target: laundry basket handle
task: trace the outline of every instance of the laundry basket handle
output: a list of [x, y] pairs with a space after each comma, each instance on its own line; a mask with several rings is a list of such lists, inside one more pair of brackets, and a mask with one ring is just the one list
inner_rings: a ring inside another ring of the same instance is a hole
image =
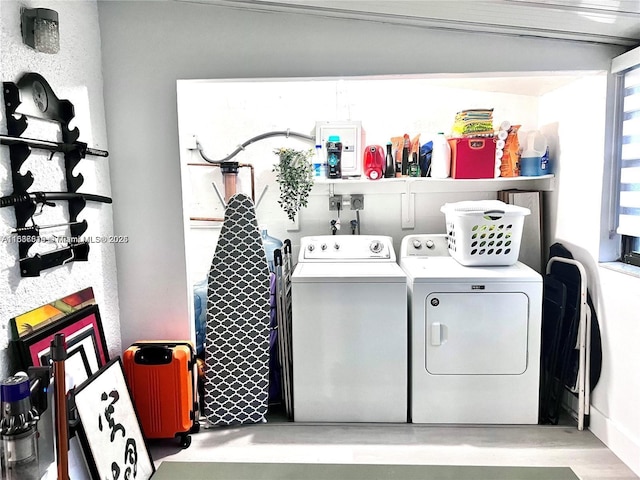
[[505, 211], [501, 210], [488, 210], [484, 212], [484, 217], [488, 217], [492, 220], [497, 220], [501, 218], [505, 215]]

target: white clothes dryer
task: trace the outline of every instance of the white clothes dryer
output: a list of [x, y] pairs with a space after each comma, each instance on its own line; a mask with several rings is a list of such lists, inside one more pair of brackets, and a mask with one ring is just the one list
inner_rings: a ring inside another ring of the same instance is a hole
[[408, 235], [401, 241], [400, 264], [407, 275], [410, 329], [410, 420], [415, 423], [475, 424], [538, 424], [538, 410], [542, 296], [542, 277], [532, 269], [519, 262], [511, 266], [487, 267], [477, 266], [465, 267], [448, 255], [446, 235]]
[[408, 338], [406, 276], [397, 262], [391, 237], [365, 235], [304, 237], [301, 240], [298, 263], [292, 275], [292, 332], [294, 421], [320, 422], [407, 422], [408, 390]]

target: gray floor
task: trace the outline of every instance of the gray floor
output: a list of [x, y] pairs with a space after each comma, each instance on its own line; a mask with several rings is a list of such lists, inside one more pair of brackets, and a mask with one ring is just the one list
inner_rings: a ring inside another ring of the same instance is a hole
[[581, 480], [629, 480], [639, 478], [588, 430], [578, 431], [574, 425], [552, 426], [439, 426], [404, 424], [305, 424], [276, 422], [256, 425], [204, 428], [199, 433], [192, 435], [192, 445], [183, 451], [174, 440], [151, 441], [148, 447], [157, 466], [163, 461], [331, 463], [462, 465], [550, 466], [570, 466]]

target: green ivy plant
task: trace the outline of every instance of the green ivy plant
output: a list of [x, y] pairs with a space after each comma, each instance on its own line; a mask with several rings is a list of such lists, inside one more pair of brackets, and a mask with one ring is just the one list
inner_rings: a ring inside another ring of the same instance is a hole
[[279, 158], [279, 162], [273, 167], [280, 190], [280, 198], [278, 202], [281, 207], [286, 213], [290, 220], [294, 221], [297, 213], [301, 208], [307, 206], [309, 195], [314, 183], [313, 168], [310, 158], [314, 153], [312, 149], [306, 151], [302, 151], [289, 148], [281, 148], [274, 151]]

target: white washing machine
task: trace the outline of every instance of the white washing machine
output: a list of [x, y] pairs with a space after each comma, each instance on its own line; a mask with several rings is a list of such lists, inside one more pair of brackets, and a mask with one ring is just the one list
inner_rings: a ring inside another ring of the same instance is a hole
[[397, 263], [391, 237], [364, 235], [302, 237], [298, 262], [292, 277], [292, 331], [294, 420], [309, 422], [407, 422], [408, 388], [408, 337], [406, 275]]
[[521, 263], [510, 266], [488, 267], [479, 266], [465, 267], [448, 255], [446, 235], [409, 235], [401, 242], [400, 263], [407, 274], [410, 330], [410, 420], [415, 423], [475, 424], [538, 424], [538, 406], [542, 295], [542, 278], [536, 271]]

